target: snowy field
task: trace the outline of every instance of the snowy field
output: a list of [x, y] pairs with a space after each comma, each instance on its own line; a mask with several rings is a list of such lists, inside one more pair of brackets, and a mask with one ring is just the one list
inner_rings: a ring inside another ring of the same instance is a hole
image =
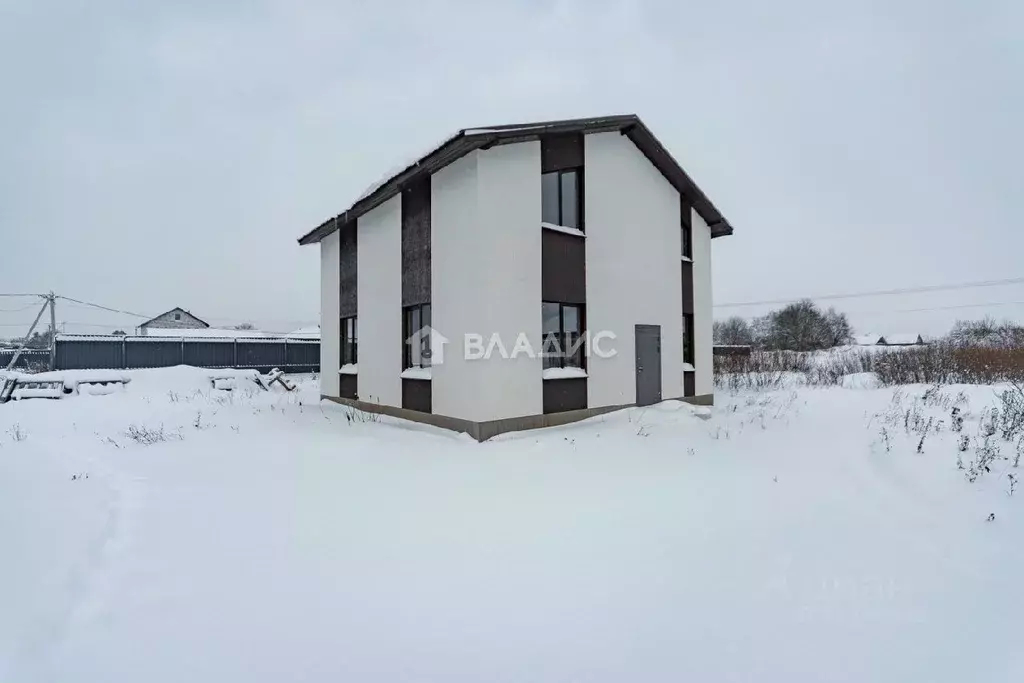
[[844, 388], [799, 388], [756, 394], [720, 395], [710, 412], [673, 402], [616, 413], [562, 428], [511, 435], [483, 444], [443, 431], [319, 404], [313, 379], [301, 377], [299, 392], [261, 391], [241, 377], [233, 391], [215, 390], [203, 371], [178, 368], [131, 373], [127, 388], [88, 390], [58, 401], [28, 400], [0, 405], [0, 682], [145, 682], [416, 681], [420, 682], [771, 681], [1023, 681], [1024, 661], [1017, 650], [1024, 621], [1024, 489], [1009, 496], [1015, 445], [988, 434], [996, 395], [993, 387], [905, 388], [899, 393], [854, 380]]

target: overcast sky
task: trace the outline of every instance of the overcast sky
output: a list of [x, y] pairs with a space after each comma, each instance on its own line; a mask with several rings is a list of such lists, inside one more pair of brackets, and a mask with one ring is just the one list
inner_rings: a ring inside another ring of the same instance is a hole
[[[297, 237], [340, 210], [396, 161], [461, 127], [612, 113], [638, 113], [736, 227], [734, 236], [713, 241], [715, 304], [1017, 277], [1024, 276], [1024, 193], [1019, 188], [1024, 147], [1024, 4], [1016, 0], [825, 3], [818, 0], [703, 2], [573, 0], [561, 2], [254, 2], [94, 0], [56, 2], [0, 0], [0, 292], [48, 291], [152, 316], [179, 304], [217, 326], [249, 321], [278, 332], [318, 321], [318, 248], [297, 246]], [[860, 331], [943, 332], [955, 318], [991, 314], [1024, 320], [1024, 304], [966, 308], [952, 306], [1024, 301], [1024, 285], [837, 301]], [[109, 332], [139, 320], [61, 304], [58, 315], [70, 331]], [[33, 318], [28, 300], [0, 298], [0, 337]], [[716, 308], [717, 315], [764, 312], [756, 308]]]

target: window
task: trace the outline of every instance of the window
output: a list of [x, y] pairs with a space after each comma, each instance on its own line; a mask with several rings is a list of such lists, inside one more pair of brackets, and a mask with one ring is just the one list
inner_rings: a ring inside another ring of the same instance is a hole
[[403, 337], [404, 341], [403, 368], [422, 367], [429, 367], [431, 363], [431, 342], [430, 338], [431, 314], [431, 308], [430, 303], [403, 308]]
[[583, 308], [577, 305], [543, 302], [542, 307], [543, 362], [543, 368], [584, 367], [583, 336]]
[[180, 321], [181, 319], [181, 314], [179, 313], [175, 313], [174, 316], [174, 320], [176, 321]]
[[687, 223], [683, 223], [681, 230], [682, 252], [682, 256], [688, 258], [692, 259], [692, 231], [691, 226]]
[[357, 364], [357, 320], [355, 316], [351, 317], [341, 318], [341, 350], [340, 357], [341, 365]]
[[542, 222], [582, 230], [581, 209], [581, 182], [582, 169], [572, 169], [542, 174], [541, 182], [542, 216]]
[[692, 314], [683, 314], [683, 359], [684, 363], [694, 364], [694, 326]]

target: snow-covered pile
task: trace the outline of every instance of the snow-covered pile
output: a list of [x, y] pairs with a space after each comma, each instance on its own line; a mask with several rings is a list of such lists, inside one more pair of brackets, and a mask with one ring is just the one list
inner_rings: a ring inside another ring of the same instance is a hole
[[504, 435], [483, 445], [447, 432], [318, 402], [315, 381], [299, 377], [299, 391], [216, 390], [204, 371], [177, 368], [133, 373], [125, 390], [111, 395], [14, 402], [0, 407], [0, 681], [565, 681], [1021, 681], [1024, 665], [1016, 650], [1024, 604], [1021, 496], [1009, 494], [1016, 445], [992, 433], [993, 387], [955, 387], [925, 396], [925, 386], [891, 390], [829, 388], [721, 395], [712, 410], [672, 402], [614, 413], [558, 429]]

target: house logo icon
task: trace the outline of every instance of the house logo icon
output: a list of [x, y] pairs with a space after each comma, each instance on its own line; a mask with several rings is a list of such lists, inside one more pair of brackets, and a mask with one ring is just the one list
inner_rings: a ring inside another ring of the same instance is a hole
[[441, 365], [444, 361], [444, 346], [450, 342], [447, 338], [428, 325], [421, 328], [410, 336], [406, 341], [410, 346], [414, 360], [418, 356], [421, 360], [420, 365], [425, 366]]

